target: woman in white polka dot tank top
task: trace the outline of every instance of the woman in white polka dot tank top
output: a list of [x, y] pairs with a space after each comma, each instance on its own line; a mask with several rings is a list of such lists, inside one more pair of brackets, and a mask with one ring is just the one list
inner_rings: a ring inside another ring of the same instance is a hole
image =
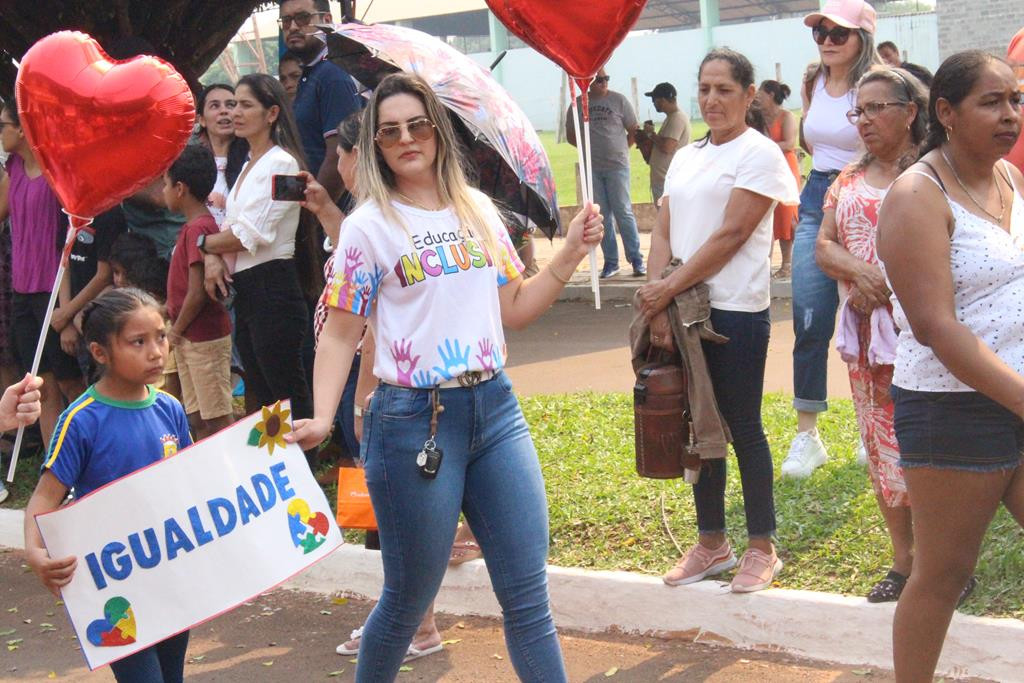
[[894, 183], [880, 211], [878, 247], [894, 296], [894, 318], [900, 329], [892, 391], [895, 404], [894, 423], [913, 516], [916, 548], [913, 570], [896, 610], [894, 626], [894, 659], [897, 681], [931, 681], [951, 617], [971, 578], [984, 532], [1001, 502], [1024, 525], [1024, 475], [1020, 466], [1024, 437], [1024, 179], [1019, 171], [1001, 159], [1014, 145], [1022, 126], [1020, 95], [1012, 70], [1004, 61], [980, 51], [968, 51], [948, 57], [935, 75], [929, 102], [930, 130], [922, 159]]

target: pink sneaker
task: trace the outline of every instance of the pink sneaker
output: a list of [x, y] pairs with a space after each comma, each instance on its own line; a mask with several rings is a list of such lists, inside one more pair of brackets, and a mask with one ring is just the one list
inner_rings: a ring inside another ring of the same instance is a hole
[[732, 592], [744, 593], [759, 591], [769, 587], [774, 579], [783, 568], [783, 564], [773, 549], [771, 555], [750, 547], [742, 556], [738, 570], [731, 583]]
[[663, 576], [663, 581], [670, 586], [684, 585], [696, 582], [710, 576], [722, 573], [734, 567], [738, 562], [727, 540], [718, 549], [709, 549], [699, 543], [694, 545], [677, 563], [674, 568]]

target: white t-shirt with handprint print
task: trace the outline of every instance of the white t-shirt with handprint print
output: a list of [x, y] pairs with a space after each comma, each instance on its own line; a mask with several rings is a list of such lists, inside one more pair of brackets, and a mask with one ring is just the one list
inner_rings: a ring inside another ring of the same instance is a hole
[[506, 355], [497, 288], [520, 276], [523, 268], [498, 214], [488, 198], [479, 193], [478, 199], [493, 219], [491, 227], [498, 240], [500, 253], [491, 257], [481, 244], [460, 234], [458, 218], [453, 210], [426, 211], [395, 202], [391, 204], [402, 218], [406, 229], [387, 220], [375, 202], [366, 202], [345, 218], [335, 253], [335, 276], [327, 285], [327, 305], [368, 317], [376, 340], [375, 376], [387, 383], [402, 386], [424, 388], [437, 385], [469, 371], [492, 371], [503, 367]]

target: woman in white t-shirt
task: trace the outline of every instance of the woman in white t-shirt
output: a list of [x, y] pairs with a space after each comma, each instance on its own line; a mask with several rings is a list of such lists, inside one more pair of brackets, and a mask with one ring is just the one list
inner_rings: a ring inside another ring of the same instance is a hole
[[[290, 397], [293, 416], [300, 418], [312, 416], [312, 402], [302, 356], [302, 346], [309, 322], [306, 300], [320, 292], [313, 279], [319, 280], [320, 270], [312, 251], [314, 235], [308, 222], [300, 220], [300, 205], [295, 201], [275, 201], [271, 197], [273, 175], [296, 175], [305, 165], [293, 117], [279, 81], [262, 73], [243, 76], [237, 87], [233, 118], [236, 134], [250, 142], [251, 156], [228, 195], [225, 219], [218, 234], [200, 236], [198, 246], [204, 253], [206, 288], [211, 297], [222, 298], [228, 294], [228, 281], [235, 287], [236, 341], [245, 369], [246, 388], [261, 406]], [[223, 255], [236, 256], [231, 275], [226, 272]]]
[[812, 36], [818, 48], [820, 61], [809, 73], [803, 89], [804, 113], [801, 123], [802, 146], [812, 155], [812, 167], [801, 194], [798, 222], [794, 235], [792, 277], [794, 343], [793, 354], [794, 406], [798, 415], [797, 434], [781, 467], [782, 476], [806, 477], [827, 460], [827, 454], [816, 427], [818, 414], [827, 410], [827, 374], [829, 346], [834, 330], [838, 301], [837, 283], [820, 270], [815, 261], [815, 246], [823, 215], [823, 203], [826, 192], [841, 170], [859, 156], [860, 140], [856, 127], [846, 119], [846, 113], [855, 106], [855, 85], [872, 65], [880, 63], [874, 45], [875, 11], [865, 0], [828, 0], [820, 10], [805, 17], [804, 24], [812, 28]]
[[380, 532], [385, 578], [383, 595], [364, 626], [358, 657], [356, 681], [393, 681], [414, 634], [445, 573], [460, 509], [477, 534], [505, 620], [510, 659], [522, 680], [565, 681], [566, 676], [548, 602], [546, 575], [548, 524], [543, 481], [533, 444], [508, 378], [501, 370], [506, 358], [502, 324], [519, 329], [550, 307], [580, 261], [602, 237], [602, 218], [594, 208], [576, 215], [569, 227], [566, 243], [543, 273], [524, 282], [522, 268], [498, 214], [490, 200], [466, 184], [451, 120], [424, 80], [402, 72], [383, 79], [370, 99], [360, 135], [357, 183], [362, 204], [344, 221], [337, 247], [328, 318], [321, 333], [314, 372], [315, 413], [313, 420], [296, 422], [293, 438], [306, 447], [319, 443], [328, 431], [367, 316], [376, 341], [374, 375], [382, 380], [364, 414], [361, 456]]
[[[796, 204], [798, 197], [796, 182], [778, 145], [746, 124], [746, 115], [756, 93], [753, 68], [745, 56], [728, 49], [715, 49], [704, 58], [699, 71], [699, 106], [710, 131], [707, 137], [676, 152], [666, 177], [665, 193], [651, 241], [649, 283], [640, 288], [641, 310], [650, 323], [652, 344], [671, 351], [674, 345], [665, 309], [674, 296], [704, 281], [710, 288], [711, 324], [730, 340], [724, 344], [704, 343], [704, 351], [718, 406], [729, 427], [741, 473], [749, 543], [731, 587], [734, 592], [750, 592], [766, 588], [782, 567], [771, 540], [776, 528], [772, 483], [772, 458], [761, 420], [761, 399], [770, 328], [770, 254], [775, 203]], [[725, 459], [706, 460], [699, 482], [694, 486], [699, 540], [663, 578], [668, 585], [688, 584], [735, 567], [736, 558], [725, 535]], [[662, 280], [661, 273], [673, 258], [682, 264]]]

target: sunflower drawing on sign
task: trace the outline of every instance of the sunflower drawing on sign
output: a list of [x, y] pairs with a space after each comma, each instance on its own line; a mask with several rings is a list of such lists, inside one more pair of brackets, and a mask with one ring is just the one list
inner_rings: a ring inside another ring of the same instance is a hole
[[283, 409], [279, 400], [272, 408], [262, 407], [261, 419], [254, 427], [249, 434], [248, 445], [261, 448], [267, 447], [269, 454], [273, 454], [275, 446], [283, 448], [287, 445], [284, 439], [284, 435], [290, 432], [292, 428], [288, 421], [291, 410]]

